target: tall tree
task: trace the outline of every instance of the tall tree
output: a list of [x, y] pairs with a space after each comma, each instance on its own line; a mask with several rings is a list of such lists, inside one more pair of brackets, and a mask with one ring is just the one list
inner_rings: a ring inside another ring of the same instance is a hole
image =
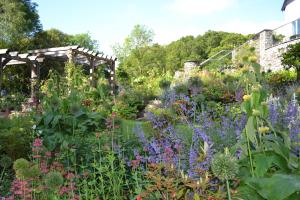
[[88, 48], [88, 49], [97, 51], [99, 47], [98, 41], [93, 39], [89, 33], [82, 33], [80, 34], [71, 35], [70, 34], [68, 43], [74, 45], [79, 45], [83, 47]]
[[42, 26], [40, 22], [39, 17], [37, 10], [37, 4], [32, 2], [29, 0], [0, 0], [0, 45], [12, 48], [16, 48], [16, 44], [21, 41], [18, 40], [25, 38], [31, 37], [36, 33], [42, 30]]
[[[118, 58], [118, 60], [122, 63], [130, 54], [133, 50], [138, 50], [151, 45], [153, 40], [154, 34], [154, 32], [145, 26], [143, 25], [135, 25], [129, 36], [126, 37], [123, 44], [117, 44], [112, 47], [115, 54]], [[137, 53], [142, 53], [140, 52], [134, 52]]]

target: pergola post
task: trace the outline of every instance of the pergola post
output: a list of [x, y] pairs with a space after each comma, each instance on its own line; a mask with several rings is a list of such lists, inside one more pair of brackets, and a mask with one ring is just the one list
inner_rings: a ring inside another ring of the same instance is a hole
[[110, 78], [110, 82], [112, 89], [112, 94], [115, 94], [116, 91], [114, 90], [116, 90], [115, 85], [116, 85], [115, 82], [115, 62], [114, 60], [111, 64]]
[[71, 49], [67, 51], [68, 63], [74, 63], [74, 54], [72, 50], [73, 49]]
[[2, 90], [3, 76], [3, 67], [2, 62], [2, 58], [0, 55], [0, 95]]
[[31, 66], [31, 101], [34, 103], [38, 103], [38, 96], [37, 94], [39, 90], [39, 82], [40, 70], [40, 66], [38, 62], [32, 62], [30, 66]]
[[90, 64], [90, 83], [92, 87], [96, 87], [96, 83], [95, 70], [95, 65], [94, 58], [89, 58]]

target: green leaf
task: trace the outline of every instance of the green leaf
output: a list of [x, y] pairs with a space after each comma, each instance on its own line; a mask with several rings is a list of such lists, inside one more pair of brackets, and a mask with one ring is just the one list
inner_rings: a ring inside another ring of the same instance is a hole
[[268, 170], [272, 165], [273, 161], [273, 157], [272, 156], [268, 156], [261, 154], [257, 154], [259, 155], [255, 155], [254, 159], [255, 171], [254, 171], [257, 177], [263, 177]]
[[47, 115], [44, 119], [44, 125], [47, 126], [49, 125], [53, 118], [53, 114], [50, 113], [48, 114]]
[[243, 185], [238, 188], [238, 192], [235, 199], [252, 200], [264, 200], [264, 198], [263, 198], [252, 188], [246, 185]]
[[256, 131], [254, 127], [254, 117], [253, 116], [249, 117], [249, 118], [246, 125], [246, 134], [251, 142], [255, 144], [257, 144]]
[[246, 183], [248, 185], [252, 188], [264, 198], [270, 200], [279, 200], [290, 199], [289, 197], [300, 191], [300, 176], [295, 174], [291, 175], [283, 174], [276, 174], [269, 178], [249, 178]]
[[252, 110], [254, 108], [258, 108], [260, 105], [260, 92], [253, 92], [251, 95], [251, 104]]
[[200, 198], [198, 194], [196, 192], [194, 195], [194, 200], [200, 200]]
[[241, 106], [243, 112], [247, 113], [247, 115], [250, 115], [251, 113], [251, 106], [250, 101], [244, 101]]
[[185, 189], [181, 189], [176, 195], [176, 196], [178, 199], [182, 199], [185, 193]]

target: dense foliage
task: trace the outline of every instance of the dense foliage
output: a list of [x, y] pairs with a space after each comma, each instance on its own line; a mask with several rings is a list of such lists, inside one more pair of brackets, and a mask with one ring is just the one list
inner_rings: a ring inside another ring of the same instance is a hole
[[210, 31], [202, 35], [196, 37], [192, 36], [186, 36], [165, 46], [152, 43], [153, 39], [153, 32], [144, 26], [136, 25], [129, 36], [125, 39], [124, 44], [115, 46], [114, 50], [120, 61], [118, 71], [119, 78], [121, 85], [128, 85], [134, 88], [141, 86], [156, 95], [159, 81], [174, 75], [175, 71], [181, 70], [185, 61], [192, 60], [200, 62], [206, 59], [222, 50], [230, 50], [246, 41], [250, 37], [239, 34], [222, 32]]
[[[56, 65], [56, 70], [44, 71], [44, 79], [41, 84], [41, 104], [24, 112], [20, 112], [20, 107], [25, 98], [9, 80], [6, 84], [14, 94], [1, 94], [0, 103], [1, 108], [0, 123], [0, 197], [9, 200], [70, 200], [131, 199], [196, 200], [203, 199], [214, 200], [233, 199], [256, 200], [291, 200], [300, 199], [300, 88], [296, 80], [296, 70], [262, 73], [253, 48], [246, 46], [240, 50], [233, 64], [235, 68], [223, 69], [219, 64], [208, 64], [204, 68], [191, 70], [187, 73], [174, 77], [174, 72], [181, 69], [184, 61], [191, 59], [201, 61], [222, 50], [229, 50], [245, 41], [247, 37], [237, 34], [210, 31], [201, 36], [187, 36], [165, 46], [152, 44], [153, 32], [145, 27], [137, 25], [124, 44], [115, 46], [116, 53], [121, 57], [117, 77], [120, 82], [118, 94], [112, 94], [107, 78], [107, 70], [105, 65], [100, 65], [96, 71], [97, 83], [92, 87], [85, 69], [74, 64]], [[32, 41], [32, 45], [41, 48], [50, 46], [76, 44], [95, 49], [97, 45], [88, 34], [68, 35], [54, 29], [37, 33], [32, 29], [32, 34], [22, 36]], [[297, 68], [298, 58], [292, 48], [283, 56], [290, 65]], [[21, 2], [35, 13], [35, 5], [27, 1], [10, 1]], [[22, 79], [22, 74], [12, 73], [5, 76]], [[0, 10], [6, 8], [0, 2]], [[230, 62], [227, 58], [223, 64]]]

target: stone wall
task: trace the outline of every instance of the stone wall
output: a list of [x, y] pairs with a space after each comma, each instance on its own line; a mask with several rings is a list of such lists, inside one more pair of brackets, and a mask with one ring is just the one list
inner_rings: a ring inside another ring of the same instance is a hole
[[297, 39], [288, 41], [265, 49], [263, 54], [260, 55], [260, 62], [263, 71], [269, 71], [267, 70], [275, 71], [283, 69], [283, 65], [281, 64], [282, 56], [283, 53], [286, 52], [288, 46], [292, 44], [298, 43], [300, 42], [300, 38]]
[[[298, 38], [291, 40], [289, 37], [287, 41], [282, 42], [278, 44], [275, 43], [273, 37], [273, 31], [271, 30], [264, 30], [259, 33], [251, 40], [247, 42], [247, 44], [255, 48], [256, 56], [257, 54], [258, 61], [261, 66], [262, 71], [275, 71], [283, 69], [284, 67], [281, 63], [282, 58], [282, 54], [287, 51], [287, 47], [292, 44], [298, 43], [300, 42], [300, 38]], [[232, 57], [234, 61], [236, 55], [239, 53], [239, 49], [234, 49], [233, 52]]]

